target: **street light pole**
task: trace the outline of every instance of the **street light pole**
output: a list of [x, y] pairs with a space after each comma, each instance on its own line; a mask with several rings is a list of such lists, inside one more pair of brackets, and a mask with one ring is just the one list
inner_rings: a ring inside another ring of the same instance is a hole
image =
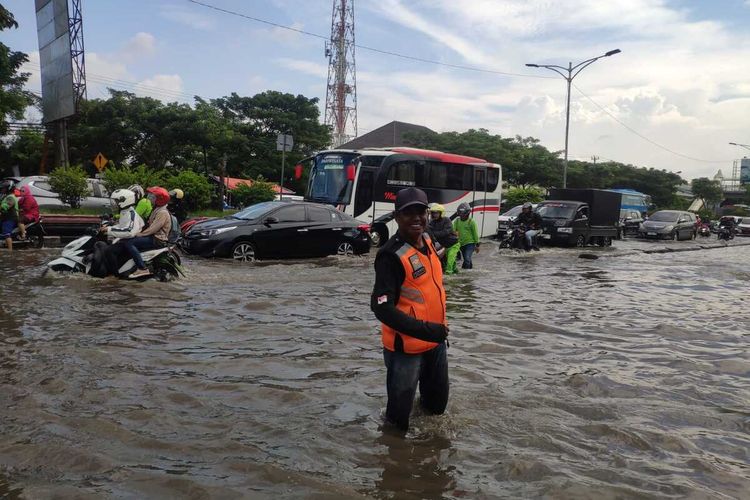
[[600, 58], [607, 57], [620, 53], [620, 49], [613, 49], [601, 55], [581, 62], [574, 66], [569, 62], [568, 68], [556, 65], [526, 64], [527, 67], [542, 68], [548, 69], [561, 75], [567, 82], [566, 116], [565, 137], [564, 165], [563, 178], [563, 188], [567, 187], [568, 150], [569, 138], [570, 105], [572, 80], [584, 69]]
[[745, 148], [749, 150], [750, 150], [750, 145], [738, 143], [733, 142], [729, 142], [730, 145], [733, 145]]

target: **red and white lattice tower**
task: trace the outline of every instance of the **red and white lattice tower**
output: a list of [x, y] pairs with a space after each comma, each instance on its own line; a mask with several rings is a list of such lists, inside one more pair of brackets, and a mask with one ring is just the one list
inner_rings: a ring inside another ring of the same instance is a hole
[[333, 0], [331, 35], [330, 41], [325, 44], [325, 55], [329, 60], [325, 112], [325, 123], [332, 127], [332, 144], [335, 148], [357, 136], [357, 102], [355, 56], [354, 15], [354, 0]]

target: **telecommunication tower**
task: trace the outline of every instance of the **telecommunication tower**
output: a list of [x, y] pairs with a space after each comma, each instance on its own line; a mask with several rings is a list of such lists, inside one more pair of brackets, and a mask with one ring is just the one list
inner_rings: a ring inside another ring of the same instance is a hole
[[355, 56], [354, 15], [354, 0], [333, 0], [331, 34], [330, 41], [325, 44], [325, 56], [329, 59], [325, 111], [325, 124], [332, 126], [333, 144], [336, 148], [350, 139], [357, 136], [357, 102]]

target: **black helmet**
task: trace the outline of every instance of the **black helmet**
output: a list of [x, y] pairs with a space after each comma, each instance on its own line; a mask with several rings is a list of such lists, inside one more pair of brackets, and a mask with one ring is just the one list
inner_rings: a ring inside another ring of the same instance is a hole
[[5, 193], [11, 192], [14, 185], [14, 182], [10, 179], [4, 179], [0, 184], [0, 192]]
[[471, 211], [470, 207], [467, 202], [466, 204], [465, 202], [460, 204], [457, 208], [457, 214], [460, 215], [466, 215], [470, 213]]

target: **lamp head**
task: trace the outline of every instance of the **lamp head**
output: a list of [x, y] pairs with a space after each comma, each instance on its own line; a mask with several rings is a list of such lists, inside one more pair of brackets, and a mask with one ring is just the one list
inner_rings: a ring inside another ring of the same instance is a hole
[[605, 53], [605, 56], [611, 56], [619, 53], [622, 51], [619, 49], [613, 49], [615, 50], [611, 50]]

